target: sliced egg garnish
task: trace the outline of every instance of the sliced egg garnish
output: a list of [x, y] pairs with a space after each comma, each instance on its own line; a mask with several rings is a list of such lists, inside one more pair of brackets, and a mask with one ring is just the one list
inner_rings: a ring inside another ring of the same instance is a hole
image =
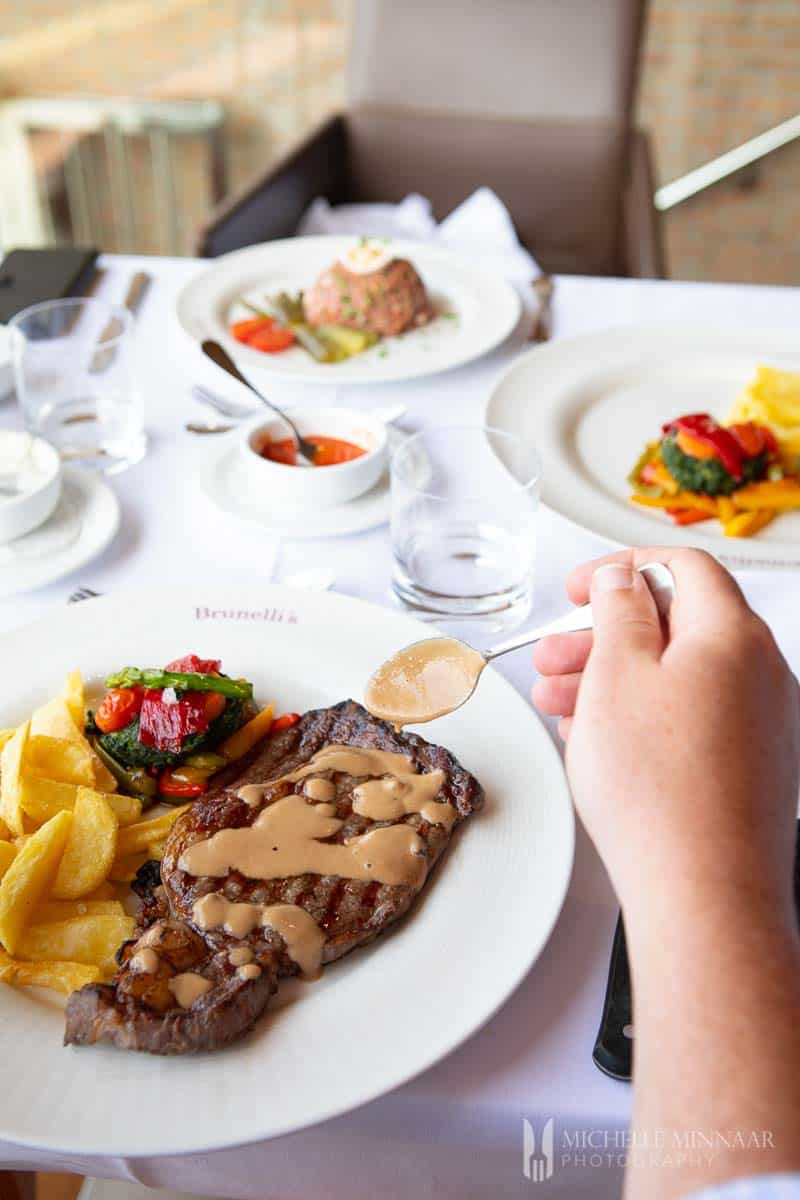
[[393, 256], [386, 243], [372, 239], [363, 238], [346, 250], [340, 257], [340, 262], [349, 272], [359, 275], [367, 275], [383, 269], [392, 261]]

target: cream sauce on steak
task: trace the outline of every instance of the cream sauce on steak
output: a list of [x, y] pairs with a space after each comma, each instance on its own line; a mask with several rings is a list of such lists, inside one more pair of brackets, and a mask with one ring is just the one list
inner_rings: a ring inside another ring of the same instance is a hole
[[[179, 860], [179, 868], [194, 876], [223, 878], [233, 869], [252, 879], [288, 878], [306, 873], [421, 887], [427, 872], [423, 841], [408, 823], [381, 826], [340, 844], [327, 841], [341, 829], [345, 822], [336, 816], [332, 804], [310, 804], [307, 796], [294, 793], [268, 804], [250, 826], [224, 829], [185, 848]], [[326, 771], [343, 773], [381, 783], [378, 789], [362, 783], [353, 792], [355, 811], [376, 821], [391, 820], [408, 813], [419, 813], [425, 820], [451, 828], [458, 814], [452, 805], [434, 800], [445, 780], [442, 770], [420, 775], [408, 756], [370, 748], [333, 745], [325, 747], [300, 769], [263, 785], [246, 785], [237, 793], [249, 806], [258, 807], [279, 782], [297, 782]], [[230, 932], [243, 937], [231, 927]]]
[[[232, 902], [220, 893], [211, 893], [194, 902], [192, 913], [193, 920], [199, 929], [206, 931], [222, 928], [232, 936], [245, 937], [259, 926], [275, 930], [283, 939], [289, 957], [300, 969], [305, 978], [315, 978], [320, 972], [325, 935], [311, 916], [301, 907], [289, 904], [263, 905]], [[240, 968], [239, 974], [244, 978], [256, 977], [251, 974], [243, 975], [242, 970], [253, 958], [252, 951], [243, 947], [230, 950], [229, 961]]]

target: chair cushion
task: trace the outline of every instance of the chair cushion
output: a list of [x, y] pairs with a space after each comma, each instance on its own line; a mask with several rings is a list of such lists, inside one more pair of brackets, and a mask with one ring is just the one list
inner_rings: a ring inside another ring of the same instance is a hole
[[345, 114], [347, 160], [341, 201], [398, 201], [414, 190], [430, 198], [437, 219], [441, 219], [482, 184], [491, 187], [508, 207], [520, 238], [546, 271], [608, 275], [625, 273], [621, 247], [622, 202], [629, 136], [625, 128], [602, 122], [547, 122], [359, 107]]

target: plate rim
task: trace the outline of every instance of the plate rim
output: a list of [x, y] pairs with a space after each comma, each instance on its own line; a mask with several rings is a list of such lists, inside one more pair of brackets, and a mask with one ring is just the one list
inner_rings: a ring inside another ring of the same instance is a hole
[[[155, 1143], [137, 1144], [107, 1138], [101, 1146], [91, 1141], [56, 1142], [44, 1136], [20, 1135], [8, 1129], [0, 1109], [0, 1141], [25, 1149], [46, 1151], [55, 1154], [96, 1158], [121, 1157], [152, 1158], [221, 1151], [259, 1144], [306, 1130], [355, 1111], [401, 1087], [426, 1072], [471, 1040], [507, 1003], [542, 956], [561, 915], [572, 878], [576, 848], [576, 819], [564, 763], [540, 716], [529, 706], [526, 713], [537, 728], [540, 745], [537, 754], [553, 785], [554, 798], [563, 819], [564, 854], [558, 878], [551, 895], [552, 910], [542, 927], [535, 953], [527, 954], [500, 991], [484, 1006], [478, 1019], [468, 1021], [466, 1030], [462, 1028], [408, 1069], [404, 1067], [389, 1079], [366, 1089], [358, 1101], [343, 1106], [335, 1103], [317, 1113], [311, 1121], [291, 1120], [267, 1133], [256, 1133], [243, 1138], [200, 1139], [171, 1147]], [[272, 600], [285, 608], [293, 599], [309, 601], [309, 591], [272, 583], [261, 586], [211, 585], [206, 596], [235, 596], [238, 606], [247, 603], [250, 597], [262, 606]], [[375, 611], [380, 616], [405, 623], [411, 635], [430, 632], [429, 627], [410, 614], [345, 593], [314, 593], [317, 602], [350, 609]], [[138, 587], [101, 595], [90, 602], [109, 610], [140, 597], [158, 597], [159, 605], [197, 600], [197, 588], [177, 587], [166, 588]], [[23, 634], [29, 635], [52, 621], [52, 614], [44, 614], [20, 627], [0, 633], [0, 643]], [[509, 680], [494, 670], [493, 676], [513, 705], [524, 706], [524, 698]], [[62, 608], [63, 617], [86, 610], [83, 605]], [[160, 1066], [172, 1060], [159, 1059], [153, 1065], [154, 1079]], [[224, 1068], [224, 1051], [214, 1061]]]
[[[414, 239], [392, 238], [392, 243], [409, 256], [420, 255], [438, 259], [489, 283], [499, 293], [504, 293], [508, 309], [507, 316], [491, 337], [477, 343], [474, 349], [452, 361], [424, 365], [399, 372], [375, 367], [367, 373], [340, 364], [331, 375], [325, 374], [319, 364], [295, 371], [281, 370], [266, 354], [258, 357], [226, 335], [216, 334], [229, 351], [250, 369], [259, 370], [273, 379], [299, 385], [362, 386], [410, 382], [462, 367], [488, 354], [507, 339], [518, 324], [522, 310], [522, 302], [517, 288], [500, 273], [481, 267], [474, 267], [465, 255], [448, 247]], [[274, 249], [276, 253], [291, 247], [304, 247], [317, 243], [353, 242], [353, 236], [332, 234], [283, 238], [239, 248], [211, 260], [211, 265], [194, 275], [184, 283], [174, 300], [174, 312], [183, 331], [197, 345], [198, 336], [186, 311], [191, 294], [221, 268]]]
[[[757, 326], [742, 330], [719, 323], [690, 324], [685, 321], [665, 321], [659, 324], [630, 323], [589, 330], [529, 348], [507, 365], [492, 384], [484, 406], [484, 423], [503, 426], [496, 413], [501, 393], [515, 375], [523, 376], [538, 363], [547, 362], [577, 350], [586, 350], [598, 344], [607, 348], [612, 342], [623, 351], [614, 364], [621, 367], [631, 359], [623, 353], [634, 339], [686, 339], [692, 343], [691, 349], [701, 349], [702, 338], [722, 339], [740, 349], [743, 341], [771, 343], [780, 351], [795, 354], [800, 361], [800, 346], [792, 330], [785, 326]], [[730, 566], [740, 569], [796, 569], [800, 564], [800, 542], [747, 542], [756, 550], [755, 554], [737, 553], [730, 540], [720, 534], [701, 536], [688, 527], [659, 526], [645, 514], [632, 511], [627, 515], [630, 520], [653, 529], [653, 536], [648, 540], [624, 539], [595, 523], [587, 524], [558, 500], [545, 470], [543, 478], [541, 500], [544, 507], [574, 528], [592, 536], [614, 548], [636, 545], [658, 545], [690, 546], [705, 550]], [[584, 370], [584, 379], [589, 380], [594, 375], [590, 366]], [[613, 363], [608, 359], [602, 363], [602, 370], [610, 369]], [[758, 546], [763, 547], [763, 553], [757, 553]]]

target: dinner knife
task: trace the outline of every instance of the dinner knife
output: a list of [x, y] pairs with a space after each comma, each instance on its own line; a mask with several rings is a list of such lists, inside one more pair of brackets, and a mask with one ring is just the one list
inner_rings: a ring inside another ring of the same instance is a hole
[[[139, 271], [134, 274], [130, 281], [124, 301], [124, 306], [134, 317], [138, 311], [150, 286], [152, 278], [147, 272]], [[99, 351], [95, 355], [94, 361], [90, 369], [90, 374], [97, 374], [106, 369], [113, 359], [113, 351], [109, 348], [104, 350], [103, 343], [110, 341], [118, 334], [117, 321], [113, 317], [102, 331], [98, 340]]]
[[[595, 1065], [606, 1074], [615, 1079], [629, 1082], [632, 1072], [633, 1040], [634, 1033], [630, 974], [623, 920], [620, 912], [617, 922], [612, 947], [607, 986], [600, 1025], [592, 1056]], [[797, 829], [797, 841], [794, 870], [794, 891], [797, 914], [800, 922], [800, 820]]]

